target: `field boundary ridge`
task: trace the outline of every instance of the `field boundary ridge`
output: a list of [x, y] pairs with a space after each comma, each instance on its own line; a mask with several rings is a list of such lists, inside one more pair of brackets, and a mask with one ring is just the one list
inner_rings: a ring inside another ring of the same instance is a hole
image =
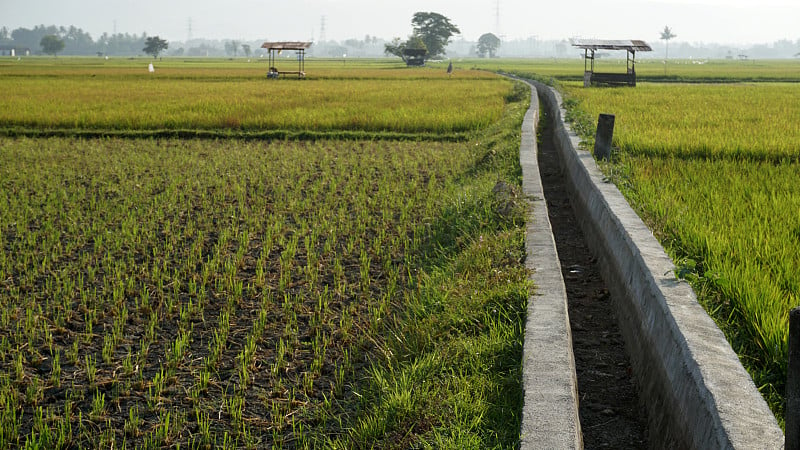
[[465, 142], [471, 138], [476, 132], [453, 132], [449, 133], [429, 132], [410, 133], [387, 131], [361, 131], [339, 130], [323, 131], [301, 130], [281, 130], [243, 131], [220, 129], [175, 129], [133, 130], [65, 129], [0, 128], [0, 136], [7, 137], [48, 138], [80, 138], [84, 139], [107, 138], [132, 139], [230, 139], [253, 140], [288, 140], [292, 141], [315, 140], [369, 140], [402, 141], [457, 142]]

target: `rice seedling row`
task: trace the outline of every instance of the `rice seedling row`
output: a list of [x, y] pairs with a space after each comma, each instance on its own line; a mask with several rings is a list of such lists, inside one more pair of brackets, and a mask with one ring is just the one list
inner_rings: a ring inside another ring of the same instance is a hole
[[[7, 200], [3, 223], [15, 225], [5, 231], [3, 277], [6, 291], [3, 322], [4, 360], [15, 353], [16, 364], [40, 366], [58, 358], [60, 378], [46, 370], [18, 372], [6, 382], [27, 383], [35, 405], [44, 376], [57, 380], [70, 395], [105, 395], [121, 408], [127, 392], [145, 390], [146, 403], [137, 407], [139, 414], [171, 409], [184, 401], [174, 387], [200, 385], [192, 393], [208, 392], [205, 398], [232, 398], [234, 403], [207, 405], [201, 410], [227, 413], [240, 425], [245, 425], [240, 411], [251, 368], [268, 368], [276, 374], [307, 374], [272, 389], [262, 385], [260, 396], [283, 398], [288, 413], [296, 409], [297, 396], [311, 393], [314, 378], [319, 376], [334, 319], [344, 322], [343, 333], [353, 332], [346, 316], [358, 316], [358, 297], [370, 294], [370, 270], [358, 270], [373, 249], [368, 233], [385, 236], [395, 214], [375, 215], [367, 200], [383, 193], [380, 207], [403, 212], [425, 189], [395, 197], [397, 182], [381, 189], [375, 177], [373, 149], [331, 149], [286, 145], [263, 150], [254, 145], [198, 145], [188, 149], [180, 142], [137, 142], [115, 141], [88, 143], [52, 140], [36, 151], [37, 141], [5, 142], [4, 158], [21, 162], [16, 175], [3, 174]], [[378, 152], [396, 169], [394, 176], [418, 177], [399, 168], [403, 150]], [[332, 288], [306, 300], [316, 281], [328, 279]], [[260, 339], [269, 326], [282, 328], [268, 334], [281, 336], [276, 342]], [[392, 268], [391, 253], [387, 251], [374, 266]], [[328, 274], [328, 258], [339, 271]], [[103, 409], [97, 407], [94, 415], [103, 419]], [[338, 347], [349, 341], [338, 335]], [[159, 436], [162, 445], [171, 436]], [[412, 231], [401, 227], [399, 236]], [[331, 158], [349, 161], [332, 164]], [[315, 367], [306, 367], [307, 356]], [[309, 153], [322, 160], [308, 160]]]

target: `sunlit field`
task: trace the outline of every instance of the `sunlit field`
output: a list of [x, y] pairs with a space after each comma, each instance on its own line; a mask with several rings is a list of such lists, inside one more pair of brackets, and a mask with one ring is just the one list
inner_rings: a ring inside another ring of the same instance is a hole
[[[521, 358], [525, 304], [531, 288], [524, 265], [524, 209], [519, 201], [519, 129], [529, 96], [525, 87], [482, 71], [458, 70], [450, 77], [438, 68], [411, 70], [378, 62], [345, 68], [333, 62], [307, 65], [308, 79], [266, 80], [264, 64], [163, 61], [151, 77], [142, 61], [110, 63], [62, 58], [17, 66], [3, 61], [0, 88], [15, 93], [0, 100], [6, 135], [0, 139], [0, 297], [0, 448], [59, 448], [516, 448], [521, 414]], [[327, 138], [262, 139], [246, 131], [279, 129], [332, 131]], [[184, 139], [140, 132], [170, 127], [209, 130], [204, 139]], [[340, 131], [364, 130], [366, 139], [341, 138]], [[507, 190], [503, 197], [492, 193], [500, 180]], [[50, 128], [59, 128], [59, 137], [40, 137]], [[85, 138], [84, 130], [98, 130], [97, 137]]]
[[642, 155], [672, 156], [682, 158], [725, 158], [778, 161], [782, 159], [796, 159], [800, 154], [800, 127], [795, 126], [800, 113], [800, 83], [667, 84], [642, 83], [634, 89], [585, 89], [576, 83], [564, 84], [566, 92], [573, 98], [580, 99], [582, 108], [593, 118], [604, 112], [616, 114], [615, 129], [615, 143], [627, 153]]
[[511, 83], [485, 72], [462, 69], [448, 76], [444, 70], [401, 68], [351, 64], [350, 68], [329, 63], [306, 64], [306, 80], [291, 79], [266, 80], [266, 63], [218, 63], [169, 61], [155, 63], [155, 73], [148, 73], [146, 61], [96, 62], [88, 60], [47, 63], [26, 61], [1, 64], [0, 88], [5, 93], [0, 100], [0, 122], [5, 129], [121, 131], [206, 130], [253, 133], [265, 130], [360, 131], [365, 132], [452, 133], [474, 131], [497, 121], [502, 114], [505, 95]]

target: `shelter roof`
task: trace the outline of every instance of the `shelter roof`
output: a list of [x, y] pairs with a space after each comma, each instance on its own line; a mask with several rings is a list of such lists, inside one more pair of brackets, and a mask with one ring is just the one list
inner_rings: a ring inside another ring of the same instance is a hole
[[304, 50], [309, 48], [312, 44], [312, 42], [286, 41], [281, 42], [264, 42], [261, 47], [266, 49], [273, 50]]
[[645, 41], [639, 40], [608, 40], [586, 39], [576, 39], [572, 41], [572, 45], [583, 49], [592, 50], [604, 49], [605, 50], [617, 50], [640, 51], [652, 51], [652, 48]]

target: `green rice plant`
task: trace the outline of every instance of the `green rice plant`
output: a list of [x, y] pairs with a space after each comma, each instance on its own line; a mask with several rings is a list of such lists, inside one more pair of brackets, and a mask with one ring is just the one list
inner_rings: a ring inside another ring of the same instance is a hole
[[87, 354], [84, 359], [85, 364], [84, 367], [86, 374], [87, 381], [91, 384], [95, 384], [97, 375], [97, 367], [95, 358], [91, 355]]
[[124, 426], [124, 430], [127, 435], [134, 437], [138, 436], [141, 432], [140, 430], [141, 422], [138, 407], [134, 406], [129, 409], [128, 414], [128, 418]]
[[163, 394], [171, 376], [169, 369], [166, 370], [162, 365], [154, 376], [148, 387], [147, 398], [147, 402], [148, 406], [151, 410], [155, 410], [161, 402], [163, 398], [162, 394]]
[[77, 364], [79, 356], [80, 344], [79, 340], [76, 336], [76, 338], [73, 342], [72, 346], [68, 349], [66, 353], [67, 359], [71, 364]]
[[14, 359], [14, 367], [15, 379], [17, 383], [23, 383], [25, 376], [25, 366], [23, 358], [23, 353], [18, 348], [16, 355]]
[[52, 360], [52, 364], [50, 382], [56, 387], [60, 387], [61, 381], [62, 371], [60, 361], [60, 352], [56, 351], [53, 355]]
[[100, 421], [105, 415], [106, 410], [105, 403], [105, 394], [100, 392], [96, 388], [95, 394], [92, 401], [92, 408], [89, 415], [90, 418], [95, 421]]
[[273, 375], [277, 375], [282, 372], [286, 365], [285, 357], [288, 348], [283, 338], [280, 338], [276, 347], [275, 354], [275, 361], [272, 366], [271, 370]]
[[240, 424], [243, 418], [245, 403], [244, 398], [237, 395], [229, 396], [224, 400], [225, 411], [226, 413], [234, 424]]
[[180, 331], [172, 344], [167, 348], [166, 352], [167, 362], [168, 366], [173, 368], [177, 367], [189, 345], [189, 332], [185, 331]]
[[27, 384], [25, 388], [26, 399], [26, 403], [35, 405], [39, 403], [43, 394], [42, 389], [40, 385], [40, 379], [34, 375], [27, 380]]
[[115, 348], [115, 337], [109, 334], [104, 336], [104, 340], [102, 352], [102, 358], [104, 363], [109, 364], [112, 360]]
[[206, 447], [207, 448], [212, 447], [216, 441], [215, 436], [211, 431], [211, 421], [210, 416], [206, 413], [195, 410], [196, 415], [196, 422], [198, 425], [198, 435], [193, 437], [194, 439], [191, 446], [198, 448]]

